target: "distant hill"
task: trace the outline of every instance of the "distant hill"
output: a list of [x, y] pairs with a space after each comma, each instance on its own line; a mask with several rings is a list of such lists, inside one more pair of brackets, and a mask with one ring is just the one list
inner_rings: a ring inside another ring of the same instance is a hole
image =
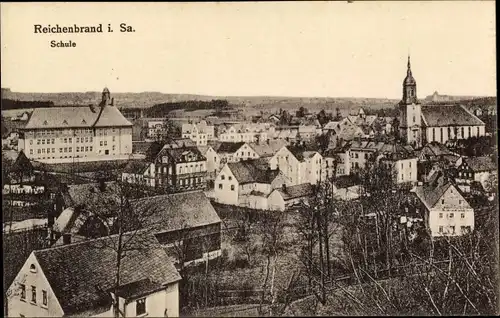
[[[227, 100], [231, 105], [238, 106], [254, 106], [258, 107], [272, 104], [277, 106], [281, 105], [286, 106], [290, 104], [298, 105], [301, 104], [321, 104], [325, 105], [336, 104], [354, 104], [358, 105], [379, 104], [394, 104], [397, 100], [371, 98], [333, 98], [329, 97], [325, 98], [265, 96], [214, 96], [187, 94], [166, 94], [158, 92], [124, 93], [115, 93], [111, 92], [118, 107], [122, 107], [126, 108], [133, 107], [146, 108], [157, 104], [181, 102], [182, 101], [198, 101]], [[2, 89], [2, 98], [6, 99], [24, 101], [50, 101], [57, 105], [87, 105], [96, 103], [101, 98], [101, 92], [48, 93], [27, 93], [13, 92], [7, 89]]]

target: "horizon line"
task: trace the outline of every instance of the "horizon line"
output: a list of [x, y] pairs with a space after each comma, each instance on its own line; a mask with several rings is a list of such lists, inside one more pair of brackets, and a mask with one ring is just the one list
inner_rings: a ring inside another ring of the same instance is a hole
[[[189, 95], [201, 97], [214, 97], [218, 98], [222, 97], [231, 98], [305, 98], [336, 99], [347, 99], [351, 98], [362, 99], [378, 99], [397, 100], [401, 97], [395, 97], [393, 98], [385, 96], [370, 97], [364, 96], [319, 96], [317, 95], [313, 96], [301, 95], [303, 96], [293, 95], [231, 95], [221, 94], [219, 95], [215, 94], [189, 93], [176, 93], [156, 91], [117, 91], [110, 94], [152, 94], [175, 95]], [[12, 93], [31, 94], [70, 94], [75, 93], [79, 94], [84, 93], [101, 93], [103, 92], [98, 90], [92, 91], [70, 91], [48, 92], [24, 91], [15, 91], [9, 88], [2, 88], [2, 90], [8, 90]], [[496, 95], [459, 94], [461, 95], [441, 94], [438, 91], [438, 96], [465, 97], [479, 98], [492, 97], [496, 97]], [[433, 95], [435, 91], [434, 92], [424, 97], [425, 98]]]

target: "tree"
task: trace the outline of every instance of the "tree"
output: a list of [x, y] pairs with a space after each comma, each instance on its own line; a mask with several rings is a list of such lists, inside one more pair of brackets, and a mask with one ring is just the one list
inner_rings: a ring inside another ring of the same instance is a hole
[[262, 243], [261, 248], [263, 253], [266, 257], [266, 272], [262, 288], [261, 302], [260, 303], [259, 312], [262, 312], [262, 306], [267, 293], [267, 286], [271, 275], [271, 286], [269, 291], [273, 304], [275, 299], [274, 292], [274, 280], [277, 260], [284, 247], [283, 244], [283, 228], [284, 212], [270, 211], [267, 214], [267, 219], [262, 221], [259, 227], [262, 238]]
[[102, 179], [99, 183], [99, 189], [100, 193], [90, 194], [85, 198], [85, 206], [83, 207], [93, 218], [97, 219], [105, 225], [108, 236], [104, 236], [103, 239], [96, 240], [95, 248], [110, 249], [115, 253], [114, 268], [115, 272], [113, 306], [114, 316], [117, 318], [124, 315], [119, 306], [119, 302], [117, 293], [121, 285], [120, 277], [122, 268], [122, 260], [132, 251], [140, 251], [149, 247], [151, 242], [147, 234], [151, 232], [151, 228], [144, 228], [143, 226], [152, 215], [154, 209], [133, 209], [131, 203], [132, 200], [151, 195], [150, 189], [141, 184], [132, 184], [121, 180], [110, 183], [105, 183]]
[[304, 114], [307, 114], [307, 111], [302, 105], [296, 113], [296, 116], [300, 118], [302, 118], [306, 115]]

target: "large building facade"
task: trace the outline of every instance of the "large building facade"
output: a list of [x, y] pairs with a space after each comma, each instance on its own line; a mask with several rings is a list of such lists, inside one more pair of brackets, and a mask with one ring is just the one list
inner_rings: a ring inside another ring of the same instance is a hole
[[400, 136], [410, 145], [419, 148], [429, 142], [439, 142], [443, 144], [449, 140], [466, 139], [485, 135], [485, 123], [478, 118], [462, 106], [458, 105], [421, 105], [417, 97], [417, 88], [416, 81], [413, 76], [411, 68], [410, 57], [408, 57], [407, 74], [403, 82], [403, 93], [402, 99], [399, 104], [399, 128]]
[[132, 125], [114, 105], [114, 100], [110, 95], [109, 89], [105, 88], [102, 93], [102, 99], [98, 107], [91, 106], [36, 108], [33, 112], [27, 124], [23, 129], [22, 138], [19, 143], [19, 150], [23, 150], [29, 159], [47, 163], [56, 163], [79, 162], [106, 160], [128, 159], [132, 152]]

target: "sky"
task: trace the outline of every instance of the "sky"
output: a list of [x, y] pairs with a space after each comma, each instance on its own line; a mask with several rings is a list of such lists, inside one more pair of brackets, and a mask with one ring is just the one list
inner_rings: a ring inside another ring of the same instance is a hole
[[[106, 85], [112, 92], [136, 92], [153, 91], [177, 94], [196, 94], [220, 96], [276, 96], [400, 98], [408, 53], [411, 57], [413, 74], [417, 82], [417, 90], [420, 98], [435, 92], [452, 95], [496, 95], [495, 5], [493, 1], [379, 2], [338, 2], [142, 3], [1, 3], [1, 71], [2, 87], [18, 92], [73, 92], [100, 91]], [[34, 24], [67, 26], [95, 24], [112, 25], [114, 32], [98, 34], [34, 34]], [[76, 48], [50, 48], [51, 40], [74, 41]], [[119, 33], [120, 22], [132, 26], [136, 32]]]

